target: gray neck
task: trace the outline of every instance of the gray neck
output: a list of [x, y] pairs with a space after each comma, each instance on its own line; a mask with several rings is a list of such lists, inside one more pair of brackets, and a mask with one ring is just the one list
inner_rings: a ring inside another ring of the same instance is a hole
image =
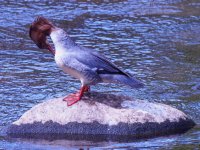
[[54, 44], [56, 51], [58, 51], [62, 49], [63, 50], [68, 50], [73, 47], [76, 46], [75, 42], [73, 41], [65, 31], [59, 28], [54, 29], [51, 33], [50, 36]]

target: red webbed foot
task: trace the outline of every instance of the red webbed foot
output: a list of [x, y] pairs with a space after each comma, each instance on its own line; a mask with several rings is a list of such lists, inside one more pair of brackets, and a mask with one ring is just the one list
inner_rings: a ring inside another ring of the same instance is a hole
[[69, 96], [64, 97], [63, 101], [66, 101], [68, 106], [70, 106], [74, 104], [80, 100], [81, 100], [82, 96], [83, 96], [84, 92], [88, 92], [90, 89], [90, 87], [88, 86], [84, 86], [79, 90], [81, 91], [76, 92], [78, 93], [67, 95]]
[[74, 104], [80, 100], [79, 95], [79, 93], [74, 93], [76, 94], [71, 94], [65, 97], [64, 97], [63, 101], [66, 101], [68, 106], [70, 106]]

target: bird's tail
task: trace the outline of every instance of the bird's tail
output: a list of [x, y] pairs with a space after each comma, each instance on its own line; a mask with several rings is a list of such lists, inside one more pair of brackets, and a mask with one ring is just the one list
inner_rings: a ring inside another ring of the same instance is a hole
[[132, 77], [127, 76], [123, 75], [115, 75], [112, 77], [114, 82], [127, 85], [133, 88], [141, 88], [145, 85], [139, 81], [136, 79], [135, 79]]

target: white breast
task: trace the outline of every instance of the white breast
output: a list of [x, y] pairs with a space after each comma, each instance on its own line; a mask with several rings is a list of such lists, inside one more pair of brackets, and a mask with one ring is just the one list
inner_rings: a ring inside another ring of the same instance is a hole
[[75, 67], [74, 70], [71, 66], [70, 68], [70, 63], [74, 63], [71, 61], [73, 61], [70, 57], [69, 55], [68, 57], [69, 51], [69, 50], [65, 44], [64, 39], [65, 41], [65, 32], [61, 29], [58, 28], [56, 29], [52, 32], [50, 36], [54, 44], [55, 50], [56, 50], [55, 57], [56, 64], [66, 73], [80, 80], [81, 80], [82, 83], [83, 79], [83, 78], [78, 70], [77, 71]]
[[77, 70], [73, 69], [69, 66], [68, 65], [64, 60], [63, 55], [59, 55], [57, 54], [56, 53], [55, 58], [56, 63], [58, 66], [59, 67], [66, 73], [80, 80], [82, 79], [82, 76], [81, 75]]

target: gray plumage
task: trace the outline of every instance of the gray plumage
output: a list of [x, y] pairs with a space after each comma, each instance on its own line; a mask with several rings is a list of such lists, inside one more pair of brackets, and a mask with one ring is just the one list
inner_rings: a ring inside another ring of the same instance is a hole
[[128, 74], [119, 69], [119, 68], [112, 63], [107, 60], [104, 56], [97, 52], [95, 52], [90, 49], [85, 48], [80, 46], [75, 43], [71, 39], [63, 30], [59, 28], [55, 28], [51, 33], [50, 35], [55, 47], [56, 52], [55, 55], [55, 60], [58, 66], [65, 72], [81, 80], [82, 85], [92, 85], [96, 84], [100, 82], [106, 82], [124, 84], [129, 86], [133, 88], [139, 88], [143, 86], [143, 84]]

